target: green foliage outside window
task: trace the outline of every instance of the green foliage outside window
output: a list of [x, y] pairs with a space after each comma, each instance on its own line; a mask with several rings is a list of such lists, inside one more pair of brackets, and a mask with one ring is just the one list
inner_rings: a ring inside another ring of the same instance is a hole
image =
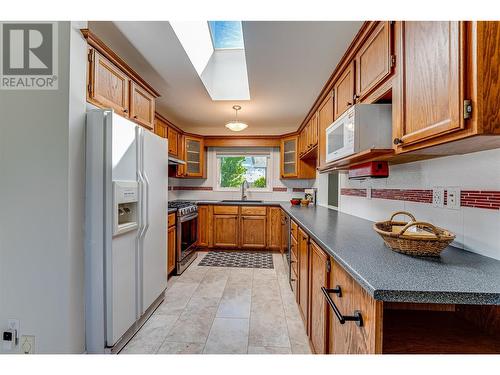
[[220, 171], [221, 179], [220, 187], [239, 187], [243, 183], [246, 170], [246, 168], [242, 165], [245, 160], [245, 157], [222, 157], [221, 161]]
[[265, 188], [266, 186], [266, 179], [263, 175], [262, 177], [260, 177], [253, 182], [252, 187], [259, 188]]

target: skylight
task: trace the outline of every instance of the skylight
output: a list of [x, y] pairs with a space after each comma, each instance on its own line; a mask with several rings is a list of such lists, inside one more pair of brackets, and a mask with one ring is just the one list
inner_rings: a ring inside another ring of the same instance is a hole
[[241, 21], [209, 21], [209, 26], [212, 38], [212, 42], [215, 49], [243, 49], [244, 47], [242, 27]]
[[250, 100], [248, 76], [241, 21], [169, 21], [187, 56], [204, 85], [212, 100]]

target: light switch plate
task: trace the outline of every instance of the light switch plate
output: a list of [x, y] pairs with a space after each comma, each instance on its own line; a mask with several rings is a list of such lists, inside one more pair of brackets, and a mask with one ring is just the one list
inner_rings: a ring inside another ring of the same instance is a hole
[[450, 209], [460, 209], [461, 203], [461, 192], [460, 188], [456, 187], [447, 187], [447, 202], [446, 207]]
[[433, 197], [432, 202], [434, 207], [441, 208], [445, 207], [444, 206], [444, 187], [434, 187], [433, 190]]

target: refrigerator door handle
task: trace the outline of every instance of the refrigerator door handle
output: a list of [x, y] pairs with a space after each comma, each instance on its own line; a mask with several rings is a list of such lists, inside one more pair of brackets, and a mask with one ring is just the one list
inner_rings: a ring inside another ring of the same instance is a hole
[[145, 219], [145, 224], [143, 236], [146, 233], [149, 228], [150, 223], [149, 216], [149, 200], [150, 194], [149, 196], [150, 186], [150, 182], [148, 177], [146, 173], [144, 173], [144, 176], [146, 188], [146, 195], [145, 199], [146, 203], [145, 206], [146, 210]]
[[139, 191], [139, 202], [140, 207], [139, 214], [139, 226], [138, 239], [142, 238], [145, 232], [144, 215], [144, 192], [145, 180], [142, 172], [143, 168], [143, 137], [142, 130], [138, 127], [136, 128], [137, 146], [137, 165], [138, 163], [137, 171]]

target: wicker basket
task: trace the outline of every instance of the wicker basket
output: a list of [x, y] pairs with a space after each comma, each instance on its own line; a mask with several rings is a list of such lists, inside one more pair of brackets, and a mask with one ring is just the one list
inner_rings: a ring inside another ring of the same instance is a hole
[[[388, 247], [397, 252], [409, 255], [418, 256], [439, 256], [442, 251], [454, 240], [455, 235], [450, 232], [426, 222], [417, 221], [412, 214], [404, 211], [400, 211], [393, 214], [388, 221], [378, 222], [373, 225], [373, 229], [381, 236]], [[393, 221], [394, 217], [401, 214], [411, 218], [411, 222]], [[411, 233], [406, 231], [415, 226], [420, 229], [431, 230], [418, 233]]]

